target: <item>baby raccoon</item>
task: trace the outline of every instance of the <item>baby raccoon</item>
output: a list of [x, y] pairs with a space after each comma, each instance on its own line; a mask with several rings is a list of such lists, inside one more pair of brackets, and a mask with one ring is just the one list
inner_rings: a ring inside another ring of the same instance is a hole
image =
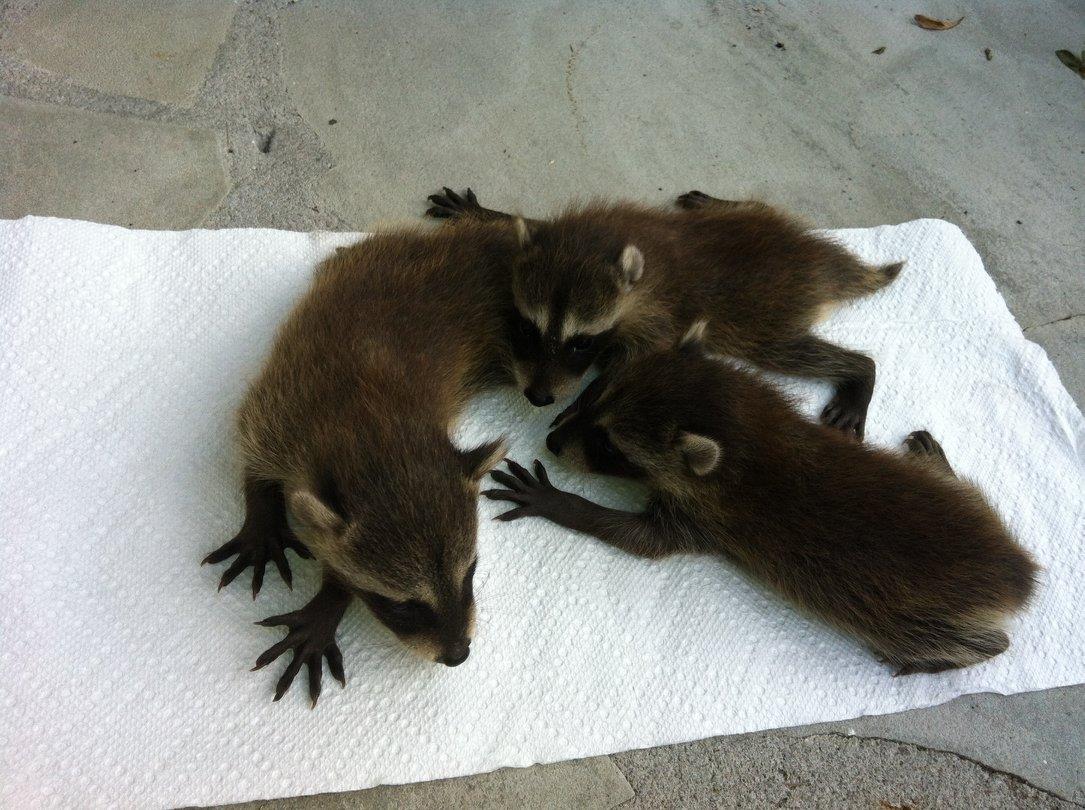
[[[836, 388], [821, 417], [825, 422], [861, 439], [876, 376], [873, 359], [811, 335], [810, 328], [840, 303], [865, 296], [889, 284], [899, 273], [904, 263], [875, 266], [863, 262], [829, 238], [816, 235], [784, 213], [763, 203], [722, 201], [694, 191], [678, 197], [679, 210], [663, 210], [627, 203], [597, 203], [542, 221], [514, 219], [522, 249], [510, 270], [514, 302], [512, 343], [517, 381], [532, 404], [542, 407], [569, 393], [593, 362], [603, 367], [672, 343], [697, 319], [708, 318], [716, 325], [709, 344], [713, 352], [742, 358], [769, 370], [830, 380]], [[470, 189], [464, 198], [447, 189], [431, 198], [430, 216], [479, 221], [511, 217], [481, 206]]]
[[258, 658], [258, 669], [292, 648], [294, 656], [278, 683], [275, 699], [280, 699], [303, 664], [308, 664], [311, 701], [319, 696], [323, 654], [334, 677], [345, 680], [334, 632], [352, 597], [360, 598], [383, 624], [420, 656], [454, 667], [467, 658], [475, 620], [472, 580], [476, 564], [476, 509], [478, 482], [505, 454], [504, 440], [461, 451], [448, 438], [452, 423], [472, 394], [507, 381], [507, 263], [519, 248], [509, 224], [421, 233], [402, 231], [377, 235], [335, 253], [318, 268], [311, 288], [282, 327], [267, 363], [245, 397], [238, 416], [246, 511], [239, 534], [204, 560], [215, 564], [237, 554], [219, 583], [224, 587], [251, 564], [253, 597], [260, 590], [267, 561], [274, 562], [288, 585], [292, 578], [284, 550], [318, 558], [323, 570], [323, 585], [314, 599], [302, 609], [261, 622], [288, 627], [288, 635]]
[[718, 554], [735, 562], [804, 610], [855, 635], [902, 674], [939, 671], [975, 664], [1003, 652], [1010, 644], [1003, 624], [1029, 601], [1038, 567], [1013, 538], [977, 490], [956, 478], [939, 444], [926, 432], [911, 433], [900, 456], [846, 440], [840, 434], [804, 420], [777, 390], [745, 371], [708, 357], [702, 324], [696, 324], [677, 348], [643, 357], [592, 382], [546, 440], [550, 451], [591, 471], [645, 480], [654, 493], [641, 514], [608, 509], [553, 487], [538, 460], [533, 474], [510, 461], [511, 473], [495, 472], [491, 476], [507, 488], [483, 493], [518, 505], [500, 519], [538, 515], [642, 557], [656, 558], [677, 552]]

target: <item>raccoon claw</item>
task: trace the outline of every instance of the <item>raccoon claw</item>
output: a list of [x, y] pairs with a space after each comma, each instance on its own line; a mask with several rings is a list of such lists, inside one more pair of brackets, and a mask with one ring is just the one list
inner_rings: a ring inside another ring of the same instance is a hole
[[236, 554], [237, 556], [223, 574], [218, 585], [219, 590], [227, 586], [249, 566], [253, 567], [252, 592], [254, 599], [262, 587], [266, 566], [269, 561], [273, 562], [287, 585], [292, 589], [292, 573], [285, 554], [285, 549], [292, 549], [302, 558], [312, 558], [310, 551], [286, 529], [278, 530], [255, 529], [244, 525], [238, 535], [205, 557], [201, 564], [217, 564]]
[[863, 440], [865, 433], [865, 424], [869, 399], [869, 393], [843, 388], [838, 390], [822, 412], [820, 417], [822, 422], [841, 431], [846, 435], [859, 441]]
[[941, 467], [950, 474], [955, 474], [941, 445], [928, 431], [922, 430], [910, 433], [903, 443], [907, 453], [927, 460]]
[[341, 650], [335, 640], [336, 630], [351, 597], [337, 586], [325, 585], [306, 606], [299, 610], [265, 619], [255, 623], [262, 626], [284, 626], [289, 630], [285, 638], [264, 651], [256, 660], [253, 671], [261, 669], [277, 659], [288, 650], [293, 650], [293, 657], [277, 682], [274, 701], [279, 701], [286, 693], [303, 665], [307, 666], [310, 706], [315, 707], [321, 692], [323, 661], [327, 660], [329, 673], [345, 687], [345, 677]]
[[944, 450], [940, 444], [927, 430], [913, 431], [905, 440], [904, 445], [909, 453], [917, 455], [933, 456], [943, 461], [947, 460]]
[[442, 188], [443, 193], [429, 195], [427, 199], [433, 204], [425, 213], [432, 218], [460, 218], [473, 215], [481, 209], [476, 196], [471, 189], [467, 188], [462, 196], [446, 186]]
[[525, 468], [514, 461], [506, 459], [506, 463], [512, 474], [497, 470], [490, 472], [491, 478], [506, 488], [502, 489], [485, 490], [481, 494], [491, 500], [508, 501], [517, 505], [515, 508], [496, 516], [496, 520], [509, 521], [529, 516], [538, 516], [552, 519], [559, 513], [561, 505], [570, 494], [555, 488], [550, 481], [545, 468], [539, 460], [534, 461], [534, 475]]

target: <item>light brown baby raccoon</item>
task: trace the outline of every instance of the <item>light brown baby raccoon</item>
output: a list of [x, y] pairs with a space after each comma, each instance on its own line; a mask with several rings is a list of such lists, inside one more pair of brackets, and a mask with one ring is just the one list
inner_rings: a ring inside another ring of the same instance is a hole
[[902, 456], [849, 441], [839, 433], [805, 420], [777, 390], [746, 371], [707, 356], [702, 327], [697, 324], [679, 347], [640, 358], [593, 381], [546, 440], [551, 451], [590, 471], [644, 480], [654, 493], [640, 514], [609, 509], [553, 487], [538, 460], [533, 474], [510, 461], [511, 473], [491, 473], [507, 489], [486, 491], [488, 497], [517, 503], [504, 521], [535, 514], [629, 552], [652, 559], [679, 552], [718, 554], [736, 563], [804, 610], [858, 637], [901, 674], [939, 671], [975, 664], [1003, 652], [1009, 645], [1004, 623], [1029, 602], [1038, 568], [975, 488], [956, 478], [939, 444], [925, 431], [910, 434]]
[[[864, 354], [837, 346], [810, 333], [811, 327], [841, 303], [868, 295], [889, 283], [899, 274], [903, 263], [870, 266], [827, 237], [817, 235], [780, 210], [758, 202], [729, 202], [694, 191], [678, 197], [678, 210], [653, 208], [629, 203], [596, 203], [541, 221], [514, 219], [522, 248], [510, 270], [516, 321], [511, 340], [518, 382], [531, 403], [541, 407], [570, 392], [590, 365], [608, 366], [651, 349], [668, 347], [695, 321], [705, 317], [715, 325], [709, 343], [713, 351], [747, 360], [769, 370], [829, 380], [836, 388], [821, 417], [825, 422], [862, 439], [875, 378], [875, 362]], [[510, 219], [510, 215], [481, 207], [470, 189], [463, 197], [447, 189], [431, 198], [430, 216], [472, 221]]]
[[288, 635], [258, 658], [258, 669], [291, 648], [295, 655], [277, 685], [275, 700], [283, 695], [302, 665], [308, 664], [310, 692], [314, 705], [320, 690], [323, 654], [334, 677], [345, 678], [334, 632], [351, 599], [358, 596], [381, 622], [421, 656], [454, 667], [468, 657], [475, 616], [472, 581], [476, 563], [477, 483], [505, 452], [503, 439], [464, 452], [449, 440], [453, 421], [473, 393], [507, 382], [508, 263], [519, 248], [509, 223], [480, 224], [462, 229], [381, 233], [335, 253], [318, 268], [311, 288], [282, 327], [268, 361], [246, 395], [237, 419], [244, 470], [246, 516], [239, 534], [204, 560], [213, 564], [238, 555], [221, 579], [221, 588], [251, 564], [253, 598], [261, 587], [266, 562], [273, 561], [288, 584], [292, 581], [284, 550], [318, 558], [324, 573], [320, 593], [303, 609], [261, 623], [288, 627]]

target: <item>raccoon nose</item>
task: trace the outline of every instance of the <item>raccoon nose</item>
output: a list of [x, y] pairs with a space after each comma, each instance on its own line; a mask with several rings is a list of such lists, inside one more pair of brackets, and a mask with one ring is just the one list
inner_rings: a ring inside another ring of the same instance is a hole
[[555, 432], [548, 433], [545, 443], [549, 451], [556, 456], [560, 454], [562, 445]]
[[465, 661], [469, 655], [469, 648], [470, 642], [466, 640], [462, 640], [449, 645], [445, 650], [439, 662], [451, 667], [457, 666]]
[[524, 394], [533, 405], [539, 407], [550, 405], [555, 401], [554, 396], [548, 392], [540, 392], [535, 386], [530, 386], [524, 390]]

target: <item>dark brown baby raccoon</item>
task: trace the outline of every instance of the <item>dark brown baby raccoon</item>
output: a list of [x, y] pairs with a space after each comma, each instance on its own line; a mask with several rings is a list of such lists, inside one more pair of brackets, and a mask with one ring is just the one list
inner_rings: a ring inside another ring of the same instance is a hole
[[546, 440], [551, 451], [591, 471], [645, 480], [654, 493], [641, 514], [609, 509], [552, 487], [539, 461], [534, 475], [510, 461], [511, 473], [491, 473], [507, 489], [487, 491], [486, 496], [518, 504], [502, 520], [538, 515], [642, 557], [656, 558], [675, 553], [715, 553], [733, 561], [808, 612], [857, 636], [901, 674], [939, 671], [978, 663], [1004, 651], [1009, 645], [1004, 622], [1028, 603], [1038, 569], [976, 489], [956, 478], [939, 444], [925, 431], [910, 434], [902, 456], [858, 444], [825, 427], [806, 421], [777, 390], [750, 373], [710, 357], [699, 325], [678, 348], [642, 357], [593, 381]]
[[[705, 317], [715, 325], [708, 343], [711, 351], [744, 359], [770, 370], [832, 381], [836, 390], [821, 416], [825, 422], [862, 439], [875, 378], [875, 363], [870, 357], [817, 338], [809, 330], [841, 303], [871, 294], [896, 278], [904, 263], [875, 266], [865, 263], [828, 237], [817, 235], [780, 210], [758, 202], [725, 202], [694, 191], [677, 198], [678, 209], [659, 209], [628, 203], [596, 203], [541, 221], [514, 219], [523, 249], [511, 269], [515, 323], [512, 342], [517, 380], [530, 402], [543, 407], [571, 390], [593, 362], [603, 367], [644, 352], [669, 346], [695, 321]], [[481, 207], [470, 189], [463, 198], [446, 188], [443, 194], [431, 196], [430, 216], [479, 221], [511, 218], [508, 214]]]
[[289, 634], [257, 659], [258, 669], [292, 648], [295, 655], [278, 683], [275, 700], [284, 694], [303, 663], [308, 665], [312, 701], [319, 693], [323, 654], [334, 676], [343, 681], [342, 661], [334, 632], [351, 598], [359, 597], [382, 623], [421, 656], [453, 667], [467, 658], [475, 620], [472, 580], [476, 563], [476, 504], [479, 479], [505, 454], [503, 439], [464, 452], [450, 441], [451, 424], [474, 392], [507, 382], [508, 263], [519, 248], [509, 223], [480, 224], [460, 230], [384, 232], [335, 253], [317, 269], [312, 286], [280, 330], [271, 355], [240, 407], [238, 426], [244, 468], [246, 515], [240, 534], [205, 559], [213, 564], [238, 555], [221, 579], [221, 588], [251, 564], [253, 597], [260, 589], [267, 561], [274, 562], [288, 585], [292, 580], [284, 550], [315, 556], [323, 568], [323, 587], [310, 603], [296, 612], [264, 620], [263, 625], [286, 625]]

